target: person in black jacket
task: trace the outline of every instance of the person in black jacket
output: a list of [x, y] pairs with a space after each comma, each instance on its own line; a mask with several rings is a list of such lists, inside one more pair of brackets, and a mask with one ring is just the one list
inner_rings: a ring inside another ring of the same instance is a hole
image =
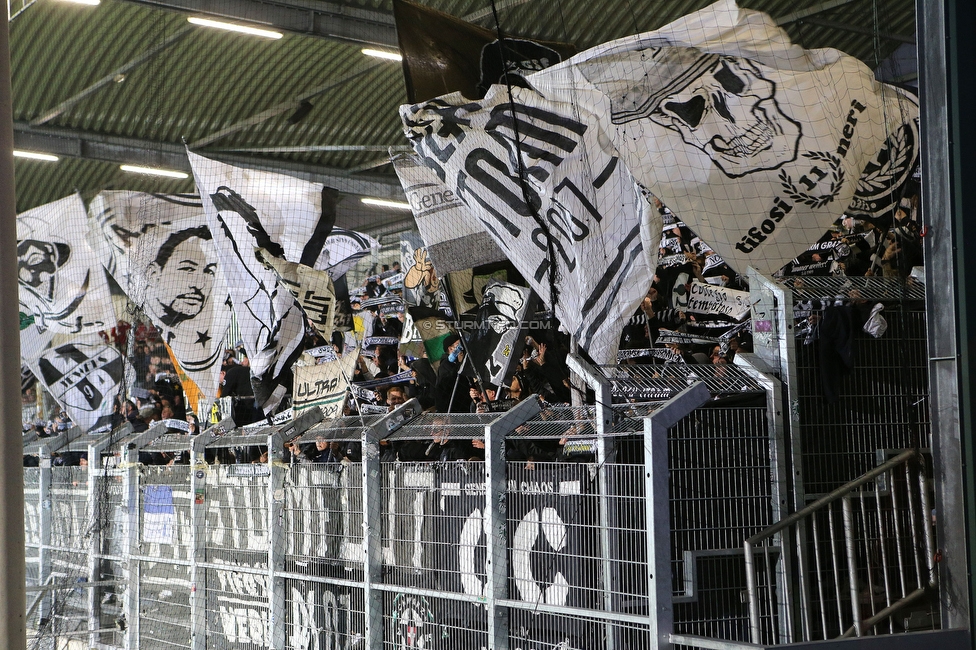
[[421, 405], [425, 410], [430, 408], [435, 405], [435, 400], [437, 376], [432, 367], [429, 360], [425, 358], [420, 358], [413, 361], [409, 366], [413, 375], [413, 379], [412, 384], [415, 392], [414, 396], [420, 401]]
[[437, 374], [437, 381], [435, 391], [435, 405], [438, 412], [466, 413], [470, 411], [471, 401], [469, 394], [469, 387], [466, 381], [460, 381], [459, 372], [464, 360], [464, 353], [459, 336], [455, 333], [451, 333], [444, 340], [443, 345], [445, 356], [441, 359]]

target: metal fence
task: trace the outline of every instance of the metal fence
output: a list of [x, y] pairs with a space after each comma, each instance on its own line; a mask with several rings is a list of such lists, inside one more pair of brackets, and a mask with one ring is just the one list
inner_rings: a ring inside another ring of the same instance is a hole
[[[91, 467], [27, 467], [27, 527], [33, 585], [55, 572], [57, 581], [30, 618], [36, 647], [55, 647], [72, 639], [101, 648], [443, 648], [625, 648], [646, 646], [657, 631], [653, 541], [677, 578], [667, 581], [667, 596], [674, 599], [676, 629], [740, 640], [747, 639], [747, 611], [727, 604], [746, 587], [744, 574], [717, 568], [731, 558], [742, 564], [741, 540], [773, 522], [769, 474], [775, 452], [764, 392], [751, 391], [752, 405], [698, 409], [657, 440], [670, 446], [670, 525], [648, 536], [649, 500], [661, 492], [648, 481], [649, 451], [646, 423], [670, 401], [614, 404], [609, 415], [597, 407], [539, 409], [531, 400], [504, 414], [421, 415], [414, 402], [385, 417], [321, 422], [307, 416], [285, 425], [221, 431], [221, 425], [192, 439], [155, 430], [72, 445], [90, 448]], [[427, 446], [446, 433], [450, 440], [484, 440], [486, 461], [380, 462], [380, 441]], [[284, 462], [284, 441], [352, 440], [353, 431], [364, 458], [340, 463]], [[222, 451], [250, 448], [269, 449], [266, 463], [221, 464]], [[152, 455], [181, 449], [189, 454], [189, 464], [149, 465]], [[44, 481], [50, 481], [51, 509], [43, 508]]]
[[[88, 449], [89, 468], [51, 467], [50, 453], [59, 443], [38, 441], [42, 466], [25, 469], [29, 581], [45, 587], [32, 602], [29, 620], [37, 649], [79, 640], [78, 647], [187, 649], [494, 648], [606, 650], [663, 645], [733, 648], [841, 635], [849, 630], [903, 631], [889, 616], [892, 606], [931, 584], [887, 589], [903, 576], [931, 578], [917, 540], [932, 541], [917, 524], [928, 508], [919, 478], [861, 482], [875, 491], [858, 493], [847, 510], [817, 512], [795, 521], [788, 517], [794, 446], [785, 436], [783, 397], [779, 383], [744, 358], [742, 365], [650, 371], [639, 366], [597, 369], [572, 361], [597, 396], [594, 406], [540, 408], [532, 399], [503, 414], [423, 414], [414, 401], [387, 415], [325, 421], [313, 410], [281, 425], [235, 428], [224, 422], [191, 439], [158, 427], [139, 435], [124, 430], [98, 440], [65, 442], [63, 449]], [[389, 448], [435, 451], [455, 443], [465, 450], [442, 462], [390, 462]], [[857, 619], [850, 589], [837, 591], [854, 574], [874, 593], [884, 583], [887, 590]], [[308, 454], [287, 458], [285, 442], [343, 449], [343, 462], [308, 462]], [[187, 464], [155, 465], [171, 455]]]
[[[877, 489], [871, 479], [890, 458], [904, 450], [926, 450], [930, 445], [924, 287], [911, 279], [826, 277], [792, 278], [781, 284], [754, 273], [750, 277], [755, 352], [781, 379], [787, 453], [789, 510], [798, 513], [767, 529], [750, 570], [751, 640], [769, 644], [830, 638], [845, 634], [877, 633], [879, 620], [887, 632], [938, 628], [939, 599], [927, 568], [924, 547], [932, 538], [927, 504], [932, 498], [926, 481], [894, 482], [900, 489]], [[893, 521], [925, 542], [897, 541], [919, 555], [917, 561], [893, 566], [883, 552], [891, 541]], [[876, 337], [860, 327], [872, 309], [880, 308], [888, 328]], [[898, 590], [870, 580], [899, 572]], [[913, 501], [917, 506], [914, 512], [902, 511]], [[924, 464], [912, 470], [926, 476]], [[857, 584], [857, 594], [852, 596], [851, 579]], [[905, 580], [917, 585], [905, 592]], [[852, 558], [846, 554], [852, 546], [856, 549]]]

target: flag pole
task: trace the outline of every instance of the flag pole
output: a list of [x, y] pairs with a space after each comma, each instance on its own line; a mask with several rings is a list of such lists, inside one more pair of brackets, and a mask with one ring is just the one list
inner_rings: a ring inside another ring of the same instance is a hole
[[8, 24], [0, 32], [0, 278], [7, 278], [0, 285], [0, 414], [2, 418], [0, 457], [0, 554], [0, 564], [3, 568], [0, 580], [0, 643], [6, 650], [24, 650], [26, 646], [26, 589], [22, 444], [15, 431], [19, 430], [22, 410], [20, 391], [20, 353], [18, 284], [12, 280], [17, 277], [16, 228], [16, 209], [14, 185], [12, 112]]

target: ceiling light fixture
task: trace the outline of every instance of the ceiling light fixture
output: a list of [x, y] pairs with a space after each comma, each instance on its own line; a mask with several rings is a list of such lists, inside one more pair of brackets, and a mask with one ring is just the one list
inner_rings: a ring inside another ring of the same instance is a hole
[[13, 153], [14, 157], [36, 160], [51, 162], [56, 162], [60, 159], [57, 156], [49, 154], [28, 151], [14, 150]]
[[100, 4], [100, 0], [63, 0], [69, 2], [76, 4], [80, 4], [92, 6], [96, 6]]
[[362, 198], [361, 200], [363, 204], [378, 207], [382, 207], [398, 209], [411, 209], [410, 203], [370, 198]]
[[279, 39], [284, 35], [280, 32], [249, 26], [196, 17], [188, 17], [188, 22], [195, 25], [215, 28], [240, 33], [274, 39]]
[[187, 179], [189, 175], [183, 172], [154, 168], [129, 165], [121, 165], [120, 169], [127, 172], [158, 176], [179, 179]]
[[368, 56], [395, 61], [402, 61], [402, 55], [396, 52], [386, 51], [367, 48], [361, 50], [362, 53]]

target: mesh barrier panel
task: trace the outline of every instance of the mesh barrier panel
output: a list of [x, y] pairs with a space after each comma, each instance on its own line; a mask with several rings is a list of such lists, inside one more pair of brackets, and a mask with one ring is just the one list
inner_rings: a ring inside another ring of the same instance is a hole
[[403, 648], [477, 648], [485, 645], [487, 625], [485, 608], [446, 597], [423, 596], [406, 593], [389, 592], [383, 595], [383, 614], [384, 634], [382, 648], [391, 650]]
[[[804, 490], [808, 497], [826, 493], [876, 466], [879, 453], [887, 450], [930, 447], [930, 420], [928, 412], [928, 361], [926, 349], [925, 314], [921, 302], [894, 302], [901, 290], [896, 282], [876, 280], [879, 295], [871, 299], [881, 301], [889, 329], [878, 339], [859, 332], [853, 338], [853, 369], [847, 374], [825, 365], [821, 349], [830, 342], [797, 338], [796, 359], [800, 416], [798, 435], [801, 447]], [[820, 288], [818, 300], [830, 299], [832, 294]], [[832, 385], [835, 398], [827, 396], [825, 384]], [[823, 315], [823, 309], [813, 311], [814, 319]]]
[[138, 620], [129, 619], [128, 624], [137, 626], [139, 647], [166, 649], [189, 647], [191, 623], [190, 601], [192, 585], [190, 567], [193, 544], [193, 532], [190, 511], [192, 498], [189, 485], [190, 469], [184, 466], [146, 467], [141, 469], [138, 512], [139, 523], [136, 543], [140, 560], [135, 568], [138, 572]]
[[41, 539], [40, 497], [39, 486], [41, 469], [37, 468], [24, 468], [25, 534], [25, 546], [27, 577], [27, 586], [37, 586], [39, 578], [39, 558]]
[[313, 567], [326, 564], [342, 571], [343, 567], [353, 568], [362, 562], [362, 500], [361, 473], [359, 465], [327, 464], [293, 466], [289, 472], [286, 487], [284, 534], [286, 543], [284, 551], [288, 561], [298, 567]]
[[[222, 465], [212, 466], [207, 477], [206, 512], [206, 546], [208, 560], [220, 562], [233, 555], [235, 564], [248, 564], [254, 566], [267, 562], [267, 551], [270, 545], [268, 522], [267, 465]], [[260, 471], [251, 473], [255, 467]]]
[[336, 575], [333, 565], [312, 563], [305, 564], [309, 576], [318, 576], [322, 581], [307, 578], [286, 580], [285, 585], [287, 603], [285, 623], [286, 650], [305, 650], [309, 648], [331, 649], [354, 648], [362, 646], [365, 621], [363, 588], [331, 584], [325, 581], [327, 577]]

